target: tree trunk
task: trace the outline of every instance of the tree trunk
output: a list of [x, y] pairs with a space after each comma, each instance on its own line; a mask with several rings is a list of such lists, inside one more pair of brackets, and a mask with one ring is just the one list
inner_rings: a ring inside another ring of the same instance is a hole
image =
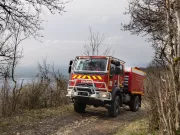
[[[179, 58], [178, 63], [179, 68], [180, 66], [180, 1], [178, 0], [176, 0], [176, 5], [177, 5], [176, 9], [176, 13], [177, 25], [177, 30], [178, 28], [177, 33], [178, 31], [177, 35], [178, 47], [178, 56], [177, 57]], [[179, 82], [180, 80], [180, 68], [179, 70]]]
[[176, 117], [176, 123], [175, 127], [177, 131], [179, 128], [179, 120], [177, 120], [179, 117], [179, 113], [180, 97], [180, 84], [179, 86], [180, 82], [180, 2], [179, 0], [175, 0], [175, 12], [177, 23], [177, 50], [178, 48], [177, 53], [177, 57], [178, 59], [176, 64], [177, 66], [177, 76], [176, 80], [177, 88], [176, 88], [178, 99], [178, 103], [176, 109], [177, 112], [178, 110], [178, 115]]
[[[172, 3], [176, 2], [172, 0], [166, 0], [166, 8], [167, 20], [168, 38], [168, 46], [171, 50], [171, 52], [169, 56], [170, 61], [169, 65], [171, 69], [171, 72], [173, 80], [173, 87], [172, 89], [173, 93], [173, 97], [175, 98], [170, 98], [170, 100], [173, 104], [172, 105], [172, 109], [174, 113], [172, 113], [171, 119], [172, 121], [167, 125], [172, 127], [167, 129], [169, 133], [169, 134], [174, 135], [179, 128], [179, 112], [178, 105], [180, 100], [179, 95], [179, 64], [174, 61], [174, 58], [177, 58], [179, 55], [179, 42], [180, 42], [178, 38], [177, 39], [178, 42], [177, 45], [178, 50], [177, 51], [174, 47], [173, 40], [174, 42], [173, 36], [174, 38], [174, 29], [173, 24], [174, 26], [173, 19], [173, 9], [171, 7]], [[177, 19], [176, 17], [177, 21], [178, 21], [178, 17], [176, 15]], [[178, 10], [176, 8], [176, 14]], [[178, 23], [178, 27], [180, 26]], [[178, 33], [179, 35], [179, 31], [178, 29]], [[175, 53], [176, 51], [177, 53], [177, 54]], [[176, 0], [178, 1], [180, 0]]]
[[178, 41], [178, 53], [180, 57], [180, 1], [178, 0], [176, 0], [176, 7], [177, 5], [176, 10], [176, 15], [177, 21], [178, 35], [177, 34]]

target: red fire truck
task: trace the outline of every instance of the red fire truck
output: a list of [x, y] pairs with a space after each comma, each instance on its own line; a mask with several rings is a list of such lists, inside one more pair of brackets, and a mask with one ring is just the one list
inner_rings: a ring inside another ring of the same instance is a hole
[[67, 96], [71, 98], [74, 104], [74, 110], [79, 113], [84, 113], [85, 111], [86, 105], [92, 105], [96, 107], [102, 106], [107, 108], [109, 116], [115, 117], [119, 114], [120, 108], [124, 105], [128, 105], [131, 111], [137, 111], [141, 106], [141, 98], [144, 93], [143, 82], [145, 78], [145, 73], [137, 68], [125, 68], [124, 66], [125, 62], [119, 59], [109, 56], [78, 56], [74, 60], [70, 61], [69, 66], [69, 81], [67, 90], [68, 92]]

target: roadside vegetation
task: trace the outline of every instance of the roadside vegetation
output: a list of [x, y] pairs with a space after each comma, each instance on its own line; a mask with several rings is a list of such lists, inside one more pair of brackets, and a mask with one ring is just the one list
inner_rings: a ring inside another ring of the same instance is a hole
[[0, 134], [7, 132], [9, 130], [15, 129], [19, 127], [31, 125], [35, 125], [35, 124], [47, 119], [55, 118], [64, 115], [73, 110], [73, 107], [70, 105], [64, 105], [66, 106], [56, 107], [57, 108], [52, 107], [41, 109], [25, 110], [22, 112], [16, 113], [16, 115], [14, 115], [7, 117], [0, 117]]
[[124, 127], [119, 129], [121, 130], [116, 131], [118, 132], [113, 135], [147, 135], [149, 133], [148, 122], [149, 122], [147, 118], [142, 118], [144, 119], [141, 119], [134, 121], [131, 122], [126, 124], [127, 125], [123, 126]]
[[131, 19], [129, 23], [124, 26], [124, 30], [130, 31], [133, 34], [147, 36], [148, 41], [151, 43], [155, 51], [155, 56], [153, 65], [150, 66], [147, 71], [146, 88], [146, 94], [150, 111], [151, 116], [150, 123], [150, 127], [152, 130], [159, 130], [161, 134], [170, 135], [174, 135], [179, 134], [180, 116], [180, 111], [179, 107], [180, 103], [180, 7], [180, 0], [131, 0], [129, 3], [129, 7], [126, 13], [130, 15]]
[[69, 104], [69, 100], [66, 96], [67, 92], [66, 93], [67, 83], [67, 78], [60, 73], [59, 71], [55, 71], [53, 66], [48, 65], [45, 60], [41, 65], [39, 62], [39, 72], [37, 76], [37, 80], [35, 81], [32, 80], [32, 83], [27, 84], [23, 85], [23, 80], [19, 87], [17, 86], [13, 91], [13, 89], [8, 82], [8, 81], [7, 77], [4, 82], [0, 96], [1, 103], [0, 106], [0, 117], [5, 116], [10, 116], [17, 113], [22, 112], [24, 111], [22, 110], [28, 110], [45, 108], [52, 107], [57, 107]]
[[[0, 109], [0, 134], [5, 133], [9, 130], [12, 129], [16, 130], [15, 129], [22, 126], [34, 125], [39, 122], [47, 119], [52, 118], [59, 117], [66, 114], [67, 113], [72, 110], [73, 106], [69, 104], [69, 100], [66, 96], [67, 92], [66, 93], [67, 83], [67, 78], [60, 73], [59, 71], [55, 71], [54, 66], [47, 64], [45, 60], [43, 63], [38, 65], [39, 71], [35, 80], [32, 80], [32, 82], [24, 85], [22, 80], [21, 85], [16, 84], [18, 85], [17, 86], [15, 90], [15, 94], [13, 97], [13, 89], [9, 83], [8, 79], [4, 83], [4, 84], [0, 93], [0, 102], [1, 100]], [[15, 96], [15, 99], [12, 98]], [[16, 108], [11, 108], [14, 107]]]

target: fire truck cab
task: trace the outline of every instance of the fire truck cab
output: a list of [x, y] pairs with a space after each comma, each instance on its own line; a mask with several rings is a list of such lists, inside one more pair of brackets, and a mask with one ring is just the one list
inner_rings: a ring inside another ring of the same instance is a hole
[[114, 117], [118, 115], [120, 111], [120, 107], [124, 104], [129, 106], [131, 111], [137, 111], [141, 106], [141, 97], [144, 93], [143, 85], [143, 81], [145, 77], [145, 73], [137, 68], [130, 68], [126, 71], [124, 66], [125, 62], [119, 59], [115, 58], [111, 56], [78, 56], [74, 60], [70, 61], [69, 66], [69, 79], [67, 91], [68, 91], [67, 97], [68, 96], [71, 98], [74, 104], [74, 110], [79, 113], [84, 113], [85, 111], [86, 105], [92, 105], [96, 107], [102, 106], [108, 108], [108, 115]]

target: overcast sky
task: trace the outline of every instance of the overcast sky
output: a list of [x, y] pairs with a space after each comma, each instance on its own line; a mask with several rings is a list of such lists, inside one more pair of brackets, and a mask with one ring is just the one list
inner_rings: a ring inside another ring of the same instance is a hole
[[40, 39], [42, 42], [33, 39], [29, 39], [23, 42], [23, 57], [19, 63], [19, 69], [32, 69], [37, 68], [38, 61], [42, 61], [43, 59], [47, 59], [48, 63], [52, 64], [53, 63], [60, 69], [65, 70], [69, 62], [69, 60], [74, 58], [74, 57], [83, 53], [83, 47], [88, 39], [89, 35], [89, 26], [91, 26], [94, 32], [98, 31], [105, 35], [105, 40], [102, 49], [108, 44], [112, 46], [112, 54], [116, 57], [123, 60], [127, 62], [127, 66], [147, 66], [152, 59], [153, 55], [153, 50], [149, 43], [145, 42], [145, 39], [140, 36], [132, 35], [128, 32], [121, 31], [122, 27], [121, 24], [129, 21], [130, 17], [123, 14], [128, 6], [128, 0], [73, 0], [73, 1], [65, 5], [66, 12], [61, 15], [57, 14], [56, 15], [52, 15], [46, 11], [44, 11], [44, 17], [45, 21], [43, 25], [44, 30], [41, 32], [44, 37]]

